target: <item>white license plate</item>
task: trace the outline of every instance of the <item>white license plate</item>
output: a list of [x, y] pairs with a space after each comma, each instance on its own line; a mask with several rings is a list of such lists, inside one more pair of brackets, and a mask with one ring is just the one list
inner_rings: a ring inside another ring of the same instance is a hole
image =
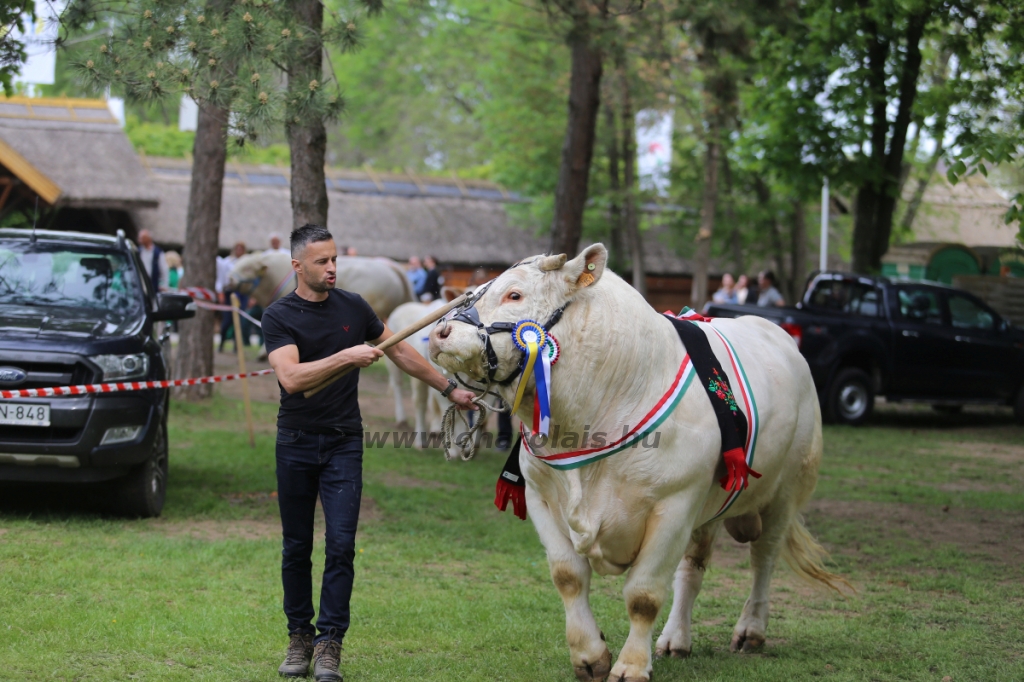
[[35, 404], [11, 403], [4, 401], [0, 401], [0, 425], [37, 426], [46, 427], [50, 426], [50, 406], [46, 404]]

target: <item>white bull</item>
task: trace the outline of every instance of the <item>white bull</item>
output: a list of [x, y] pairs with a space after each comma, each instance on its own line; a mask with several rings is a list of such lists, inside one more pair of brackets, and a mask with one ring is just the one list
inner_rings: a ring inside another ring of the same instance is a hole
[[[337, 261], [336, 287], [359, 294], [366, 300], [380, 319], [387, 319], [394, 309], [403, 303], [414, 300], [413, 291], [404, 270], [397, 263], [385, 258], [350, 257], [340, 256]], [[296, 284], [290, 256], [285, 253], [256, 253], [243, 256], [237, 261], [229, 276], [229, 288], [250, 296], [265, 309], [276, 300], [295, 290]]]
[[[756, 317], [713, 322], [732, 344], [745, 369], [755, 400], [760, 429], [753, 466], [760, 474], [721, 518], [713, 518], [730, 495], [717, 482], [724, 473], [719, 426], [702, 382], [694, 381], [650, 441], [570, 471], [553, 468], [522, 449], [520, 455], [529, 512], [547, 553], [551, 577], [564, 603], [571, 661], [579, 680], [648, 681], [652, 671], [651, 643], [655, 621], [672, 585], [675, 593], [667, 623], [657, 642], [657, 653], [683, 657], [691, 652], [691, 613], [720, 525], [749, 545], [754, 586], [733, 631], [732, 650], [749, 651], [764, 643], [769, 614], [769, 581], [779, 551], [798, 574], [836, 588], [846, 582], [823, 568], [824, 551], [803, 527], [797, 513], [814, 491], [822, 450], [820, 410], [809, 369], [790, 337], [778, 327]], [[614, 441], [626, 426], [637, 425], [671, 386], [685, 354], [674, 326], [619, 277], [606, 269], [607, 250], [598, 243], [567, 263], [565, 256], [536, 256], [503, 273], [475, 306], [484, 325], [530, 319], [544, 323], [558, 307], [570, 303], [552, 331], [561, 345], [561, 356], [551, 374], [551, 426], [574, 436], [534, 449], [538, 457], [578, 450], [579, 435], [602, 433]], [[619, 574], [629, 570], [623, 591], [630, 622], [630, 631], [615, 664], [589, 606], [590, 573]], [[477, 327], [451, 320], [431, 330], [430, 354], [439, 365], [485, 383], [484, 345]], [[499, 361], [495, 379], [499, 381], [511, 375], [521, 357], [507, 332], [489, 336]], [[713, 333], [708, 338], [733, 387], [737, 382], [723, 344]], [[517, 415], [531, 425], [533, 378]], [[511, 402], [516, 382], [497, 389]]]
[[[447, 400], [437, 391], [431, 390], [425, 383], [411, 377], [413, 403], [415, 411], [415, 432], [419, 438], [415, 443], [417, 447], [423, 447], [428, 439], [428, 432], [439, 432], [441, 428], [441, 417], [447, 406]], [[401, 330], [423, 318], [431, 311], [445, 303], [440, 299], [429, 303], [403, 303], [393, 311], [387, 321], [388, 327], [394, 331]], [[394, 393], [396, 422], [407, 422], [402, 396], [403, 373], [390, 359], [385, 358], [390, 385]], [[428, 360], [428, 330], [422, 330], [408, 337], [405, 342], [409, 344]], [[429, 411], [430, 416], [429, 423], [427, 417]]]

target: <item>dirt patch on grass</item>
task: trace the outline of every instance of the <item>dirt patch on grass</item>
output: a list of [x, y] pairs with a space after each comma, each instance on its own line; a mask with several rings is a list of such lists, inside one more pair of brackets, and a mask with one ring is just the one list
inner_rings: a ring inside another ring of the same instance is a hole
[[376, 478], [379, 482], [389, 487], [429, 489], [436, 489], [452, 491], [459, 490], [458, 486], [440, 481], [426, 480], [400, 474], [389, 471]]
[[812, 524], [815, 514], [843, 520], [859, 522], [874, 532], [893, 537], [907, 536], [933, 545], [952, 545], [964, 552], [982, 554], [1003, 563], [1014, 564], [1024, 560], [1024, 514], [1012, 512], [950, 508], [947, 512], [938, 507], [926, 507], [918, 505], [818, 499], [811, 502], [805, 511]]
[[[943, 454], [973, 458], [1013, 465], [1024, 465], [1024, 446], [1005, 444], [981, 442], [953, 442], [947, 444], [942, 450]], [[933, 454], [937, 451], [931, 449], [920, 449], [917, 453], [927, 455]]]
[[[224, 520], [216, 519], [191, 520], [173, 520], [158, 519], [146, 523], [146, 530], [158, 533], [167, 537], [186, 537], [213, 542], [229, 540], [256, 540], [277, 539], [281, 538], [281, 524], [277, 516], [268, 516], [264, 518]], [[360, 510], [360, 525], [380, 519], [383, 514], [374, 499], [364, 494], [361, 499]], [[314, 538], [322, 538], [325, 530], [325, 524], [322, 511], [318, 501], [314, 524]], [[276, 501], [276, 494], [271, 498], [269, 494], [253, 493], [262, 496], [264, 501]], [[248, 501], [249, 497], [239, 498]]]

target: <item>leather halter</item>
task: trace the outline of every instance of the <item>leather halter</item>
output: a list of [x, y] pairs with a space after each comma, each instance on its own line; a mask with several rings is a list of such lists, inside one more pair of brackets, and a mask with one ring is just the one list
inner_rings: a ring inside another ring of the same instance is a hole
[[[506, 378], [496, 382], [494, 377], [498, 367], [498, 359], [491, 342], [491, 335], [495, 333], [512, 333], [516, 326], [515, 322], [496, 322], [486, 326], [481, 322], [476, 304], [495, 280], [491, 280], [476, 292], [461, 306], [440, 321], [458, 321], [477, 327], [479, 339], [484, 343], [488, 375], [488, 384], [496, 383], [502, 386], [508, 386], [516, 379], [523, 370], [525, 354], [521, 354], [521, 358], [514, 371]], [[547, 333], [560, 320], [569, 301], [554, 311], [548, 319], [542, 326]]]

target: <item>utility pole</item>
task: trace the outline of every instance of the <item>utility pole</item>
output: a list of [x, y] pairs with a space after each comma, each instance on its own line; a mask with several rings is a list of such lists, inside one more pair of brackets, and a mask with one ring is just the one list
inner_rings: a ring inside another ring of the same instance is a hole
[[829, 208], [829, 180], [827, 176], [823, 180], [821, 195], [821, 214], [820, 237], [819, 271], [823, 272], [827, 269], [828, 261], [828, 230]]

